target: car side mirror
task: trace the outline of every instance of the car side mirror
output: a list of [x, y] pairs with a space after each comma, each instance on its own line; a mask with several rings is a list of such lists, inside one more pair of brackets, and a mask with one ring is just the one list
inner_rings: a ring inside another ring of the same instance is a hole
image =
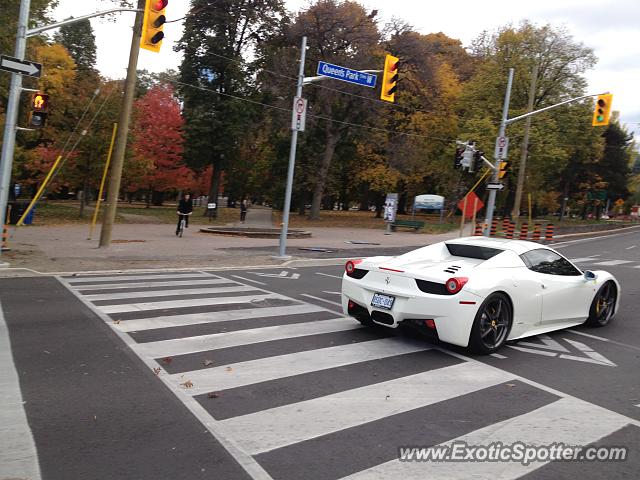
[[590, 281], [595, 280], [597, 279], [597, 275], [593, 272], [589, 270], [585, 270], [587, 271], [584, 271], [584, 277], [586, 281]]

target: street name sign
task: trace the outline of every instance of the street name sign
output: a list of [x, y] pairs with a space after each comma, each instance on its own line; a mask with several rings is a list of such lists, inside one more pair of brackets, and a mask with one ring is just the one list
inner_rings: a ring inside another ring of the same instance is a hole
[[292, 124], [291, 129], [297, 131], [304, 131], [305, 129], [306, 118], [307, 100], [301, 97], [295, 97], [292, 112]]
[[373, 74], [362, 72], [344, 67], [331, 64], [323, 61], [319, 61], [317, 69], [317, 75], [325, 76], [339, 80], [367, 87], [374, 88], [376, 84], [377, 76]]
[[500, 191], [504, 189], [504, 184], [500, 183], [488, 183], [486, 187], [487, 190], [495, 190]]
[[0, 70], [4, 70], [9, 72], [16, 73], [32, 77], [40, 78], [42, 70], [42, 65], [38, 63], [26, 60], [22, 60], [4, 55], [0, 55]]

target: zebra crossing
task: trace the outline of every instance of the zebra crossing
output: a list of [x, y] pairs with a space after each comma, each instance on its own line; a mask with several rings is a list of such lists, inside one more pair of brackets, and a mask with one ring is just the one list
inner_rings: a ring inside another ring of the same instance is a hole
[[60, 277], [60, 281], [102, 318], [223, 444], [254, 479], [356, 479], [493, 478], [512, 479], [554, 467], [550, 462], [517, 463], [473, 462], [407, 462], [398, 460], [399, 447], [445, 445], [459, 439], [475, 444], [524, 442], [534, 444], [561, 442], [573, 445], [590, 445], [638, 421], [529, 381], [514, 374], [446, 350], [415, 337], [365, 327], [326, 308], [265, 290], [259, 286], [204, 272], [161, 273]]

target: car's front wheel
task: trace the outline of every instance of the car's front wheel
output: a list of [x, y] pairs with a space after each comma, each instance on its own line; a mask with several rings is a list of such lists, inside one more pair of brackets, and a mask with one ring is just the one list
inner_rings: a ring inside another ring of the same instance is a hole
[[475, 317], [469, 341], [469, 346], [473, 351], [483, 354], [489, 354], [494, 352], [501, 348], [506, 341], [511, 326], [513, 315], [511, 304], [507, 296], [502, 293], [499, 292], [489, 295], [481, 305]]
[[607, 325], [614, 314], [617, 297], [617, 290], [615, 285], [611, 280], [601, 286], [593, 300], [590, 309], [589, 316], [585, 323], [587, 325], [594, 327], [601, 327]]

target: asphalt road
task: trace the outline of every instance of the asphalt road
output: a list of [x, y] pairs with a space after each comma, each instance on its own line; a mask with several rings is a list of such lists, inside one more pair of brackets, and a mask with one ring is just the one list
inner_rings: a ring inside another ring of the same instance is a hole
[[[363, 327], [341, 315], [340, 300], [341, 266], [91, 276], [0, 280], [0, 294], [29, 427], [32, 434], [42, 479], [121, 478], [154, 479], [195, 478], [325, 479], [352, 478], [500, 478], [555, 479], [638, 478], [640, 470], [640, 327], [639, 323], [640, 231], [561, 243], [556, 248], [584, 269], [611, 271], [622, 284], [621, 308], [611, 325], [598, 329], [580, 327], [511, 343], [494, 356], [475, 356], [462, 349], [429, 342], [410, 333]], [[625, 462], [539, 462], [527, 466], [512, 462], [450, 463], [398, 462], [398, 448], [406, 446], [430, 446], [461, 438], [471, 444], [508, 443], [624, 446], [630, 450]]]

